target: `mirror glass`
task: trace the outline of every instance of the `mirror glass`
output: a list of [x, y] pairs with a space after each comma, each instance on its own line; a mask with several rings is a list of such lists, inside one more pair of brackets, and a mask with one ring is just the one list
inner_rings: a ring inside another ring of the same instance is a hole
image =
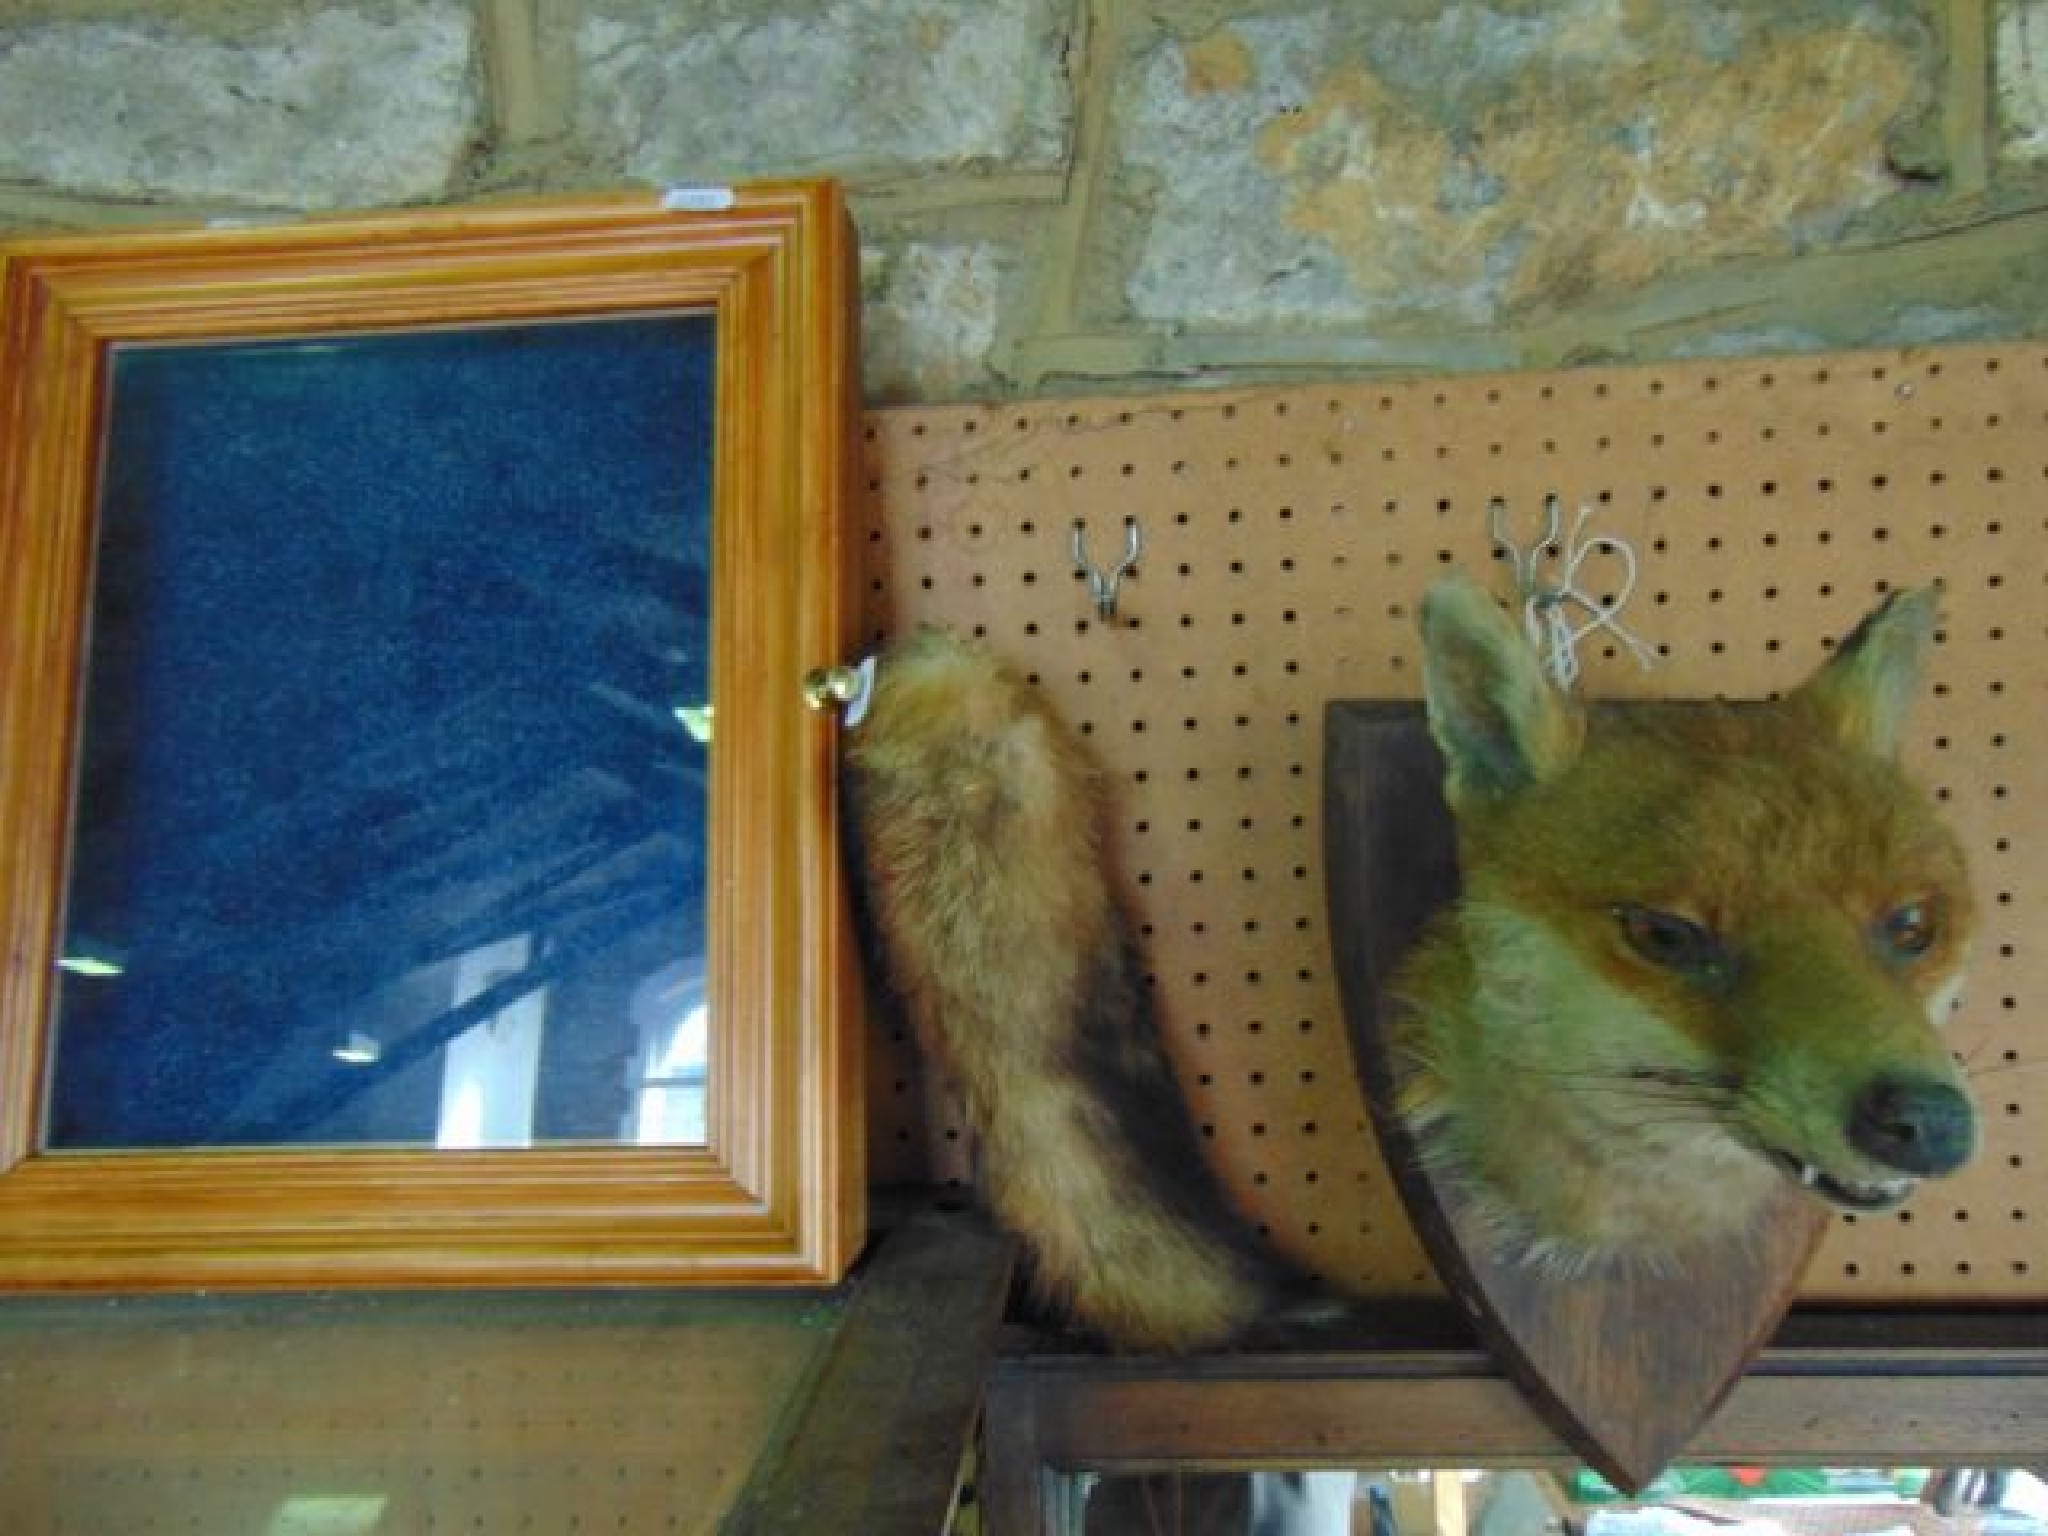
[[42, 1143], [48, 1152], [330, 1144], [465, 1148], [580, 1142], [705, 1143], [706, 864], [715, 316], [664, 313], [285, 341], [118, 345], [111, 350], [84, 717]]

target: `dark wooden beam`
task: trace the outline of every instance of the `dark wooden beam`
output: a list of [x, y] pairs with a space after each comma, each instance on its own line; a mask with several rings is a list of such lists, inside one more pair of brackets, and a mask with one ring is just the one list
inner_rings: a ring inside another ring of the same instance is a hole
[[777, 1536], [781, 1533], [859, 1532], [863, 1536], [936, 1536], [947, 1529], [976, 1427], [1014, 1260], [1014, 1243], [972, 1210], [924, 1203], [886, 1229], [855, 1279], [847, 1313], [811, 1387], [720, 1529], [728, 1536]]

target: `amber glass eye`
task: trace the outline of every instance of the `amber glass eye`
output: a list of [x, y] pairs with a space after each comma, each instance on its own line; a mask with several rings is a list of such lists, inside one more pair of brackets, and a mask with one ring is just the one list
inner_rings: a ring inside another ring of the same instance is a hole
[[1719, 937], [1709, 928], [1677, 914], [1641, 906], [1625, 904], [1614, 908], [1624, 939], [1641, 958], [1661, 968], [1692, 975], [1707, 976], [1720, 973], [1726, 963], [1726, 951]]
[[1888, 914], [1882, 924], [1883, 941], [1893, 954], [1907, 958], [1921, 956], [1932, 948], [1939, 935], [1939, 923], [1934, 905], [1927, 901], [1911, 901], [1901, 905]]

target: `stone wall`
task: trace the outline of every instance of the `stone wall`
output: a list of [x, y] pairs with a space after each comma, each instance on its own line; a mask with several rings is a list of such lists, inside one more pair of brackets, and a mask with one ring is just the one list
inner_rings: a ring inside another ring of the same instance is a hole
[[2048, 331], [2048, 0], [710, 0], [0, 0], [0, 228], [29, 229], [446, 201], [509, 193], [821, 173], [848, 181], [863, 230], [869, 398], [922, 401], [1374, 370], [1427, 371], [2034, 335]]

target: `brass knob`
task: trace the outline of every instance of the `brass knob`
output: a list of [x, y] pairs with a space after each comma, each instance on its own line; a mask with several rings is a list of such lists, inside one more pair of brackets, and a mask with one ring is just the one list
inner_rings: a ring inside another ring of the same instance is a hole
[[836, 665], [811, 669], [803, 678], [802, 691], [805, 703], [813, 710], [821, 711], [830, 707], [845, 707], [865, 693], [866, 681], [860, 670], [852, 666]]

